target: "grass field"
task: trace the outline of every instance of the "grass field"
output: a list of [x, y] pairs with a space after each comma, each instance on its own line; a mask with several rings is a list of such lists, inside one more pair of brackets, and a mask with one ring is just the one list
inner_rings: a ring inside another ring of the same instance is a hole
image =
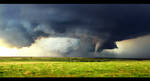
[[43, 57], [32, 57], [34, 58], [28, 57], [25, 58], [21, 57], [1, 57], [0, 60], [0, 77], [150, 77], [150, 60], [136, 60], [118, 59], [113, 59], [95, 58], [84, 58], [70, 57], [72, 58], [67, 57], [61, 58]]

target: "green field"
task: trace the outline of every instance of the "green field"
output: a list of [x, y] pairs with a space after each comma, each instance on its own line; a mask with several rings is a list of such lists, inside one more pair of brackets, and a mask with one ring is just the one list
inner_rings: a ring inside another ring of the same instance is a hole
[[1, 57], [0, 60], [0, 77], [150, 77], [150, 60], [136, 60], [118, 59], [113, 59], [95, 58], [90, 58], [68, 57], [61, 58], [43, 57], [32, 57], [34, 58], [28, 57], [24, 58], [18, 57]]

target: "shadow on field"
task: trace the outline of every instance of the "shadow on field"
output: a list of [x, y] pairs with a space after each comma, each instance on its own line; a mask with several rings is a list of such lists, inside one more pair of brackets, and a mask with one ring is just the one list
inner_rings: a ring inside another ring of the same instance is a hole
[[130, 60], [136, 61], [134, 60], [139, 61], [146, 60], [150, 60], [150, 59], [146, 58], [92, 58], [78, 57], [0, 57], [0, 62], [16, 61], [24, 61], [28, 62], [29, 60], [29, 62], [33, 61], [31, 62], [36, 61], [53, 61], [58, 62], [56, 61], [61, 62], [98, 62], [113, 61], [130, 61], [128, 60], [132, 61]]

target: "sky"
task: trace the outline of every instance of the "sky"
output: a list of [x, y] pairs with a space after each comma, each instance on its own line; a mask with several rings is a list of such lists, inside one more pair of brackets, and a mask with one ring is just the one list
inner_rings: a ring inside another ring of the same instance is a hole
[[0, 4], [0, 56], [23, 56], [58, 57], [108, 57], [131, 58], [150, 58], [150, 46], [149, 42], [150, 38], [149, 32], [150, 33], [150, 4]]

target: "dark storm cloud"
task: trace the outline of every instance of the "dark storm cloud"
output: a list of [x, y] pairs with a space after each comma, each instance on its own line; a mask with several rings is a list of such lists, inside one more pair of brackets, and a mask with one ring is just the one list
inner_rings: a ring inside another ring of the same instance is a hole
[[[17, 46], [27, 46], [34, 42], [35, 39], [41, 35], [44, 36], [55, 36], [63, 34], [64, 36], [68, 36], [71, 32], [74, 36], [75, 33], [80, 34], [84, 34], [88, 36], [95, 36], [102, 39], [106, 39], [102, 47], [101, 48], [109, 49], [116, 48], [116, 46], [115, 41], [119, 41], [131, 38], [133, 38], [148, 34], [149, 34], [150, 30], [150, 5], [142, 4], [133, 5], [133, 4], [128, 5], [122, 4], [107, 4], [109, 5], [101, 4], [42, 4], [32, 5], [31, 3], [30, 5], [24, 4], [13, 5], [7, 4], [9, 5], [1, 5], [0, 17], [1, 17], [0, 29], [1, 29], [0, 33], [1, 33], [0, 37], [2, 37], [8, 41], [8, 42]], [[8, 30], [5, 29], [8, 28]]]

